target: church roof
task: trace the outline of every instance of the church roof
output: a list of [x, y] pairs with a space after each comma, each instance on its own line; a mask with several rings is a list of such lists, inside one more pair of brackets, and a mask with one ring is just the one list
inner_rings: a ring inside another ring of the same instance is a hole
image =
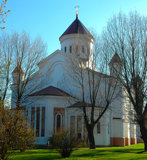
[[61, 36], [60, 38], [65, 35], [72, 34], [84, 34], [89, 36], [93, 38], [94, 39], [93, 37], [83, 24], [81, 22], [78, 18], [77, 16], [76, 18], [73, 22]]
[[[79, 101], [67, 107], [68, 108], [75, 108], [88, 107], [92, 107], [92, 104], [88, 103], [84, 103]], [[97, 106], [94, 107], [101, 108], [103, 107]]]
[[24, 72], [21, 67], [20, 65], [17, 65], [15, 69], [14, 69], [12, 73], [20, 73], [24, 74]]
[[115, 63], [120, 63], [121, 65], [122, 62], [118, 54], [116, 52], [115, 54], [112, 58], [109, 64], [109, 65]]
[[47, 87], [30, 95], [31, 96], [71, 96], [69, 94], [58, 88], [52, 86], [48, 86], [50, 87]]
[[74, 108], [72, 107], [77, 108], [78, 108], [86, 106], [88, 106], [89, 108], [90, 104], [86, 103], [85, 104], [82, 102], [79, 101], [67, 107], [68, 108]]

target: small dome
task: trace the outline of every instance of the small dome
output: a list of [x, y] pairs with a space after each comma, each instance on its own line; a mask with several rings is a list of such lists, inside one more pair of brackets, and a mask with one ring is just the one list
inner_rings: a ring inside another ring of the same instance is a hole
[[89, 36], [94, 39], [93, 37], [83, 24], [81, 22], [78, 18], [77, 16], [76, 18], [73, 22], [61, 36], [60, 38], [66, 35], [71, 34], [84, 34]]

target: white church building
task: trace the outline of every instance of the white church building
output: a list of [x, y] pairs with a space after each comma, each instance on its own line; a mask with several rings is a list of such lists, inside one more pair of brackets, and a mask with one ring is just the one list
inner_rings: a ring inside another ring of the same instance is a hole
[[[38, 70], [33, 76], [34, 80], [34, 84], [28, 87], [38, 86], [29, 96], [29, 105], [25, 105], [28, 111], [28, 119], [34, 131], [37, 138], [36, 144], [46, 145], [49, 138], [55, 132], [60, 128], [64, 127], [72, 130], [77, 136], [79, 138], [83, 140], [86, 139], [86, 129], [85, 129], [83, 113], [79, 106], [79, 99], [81, 99], [79, 88], [75, 84], [73, 77], [68, 73], [73, 71], [66, 67], [70, 65], [66, 57], [69, 57], [78, 54], [83, 58], [83, 67], [88, 65], [86, 64], [92, 60], [93, 48], [94, 38], [86, 28], [81, 22], [77, 15], [76, 18], [73, 22], [59, 38], [61, 46], [61, 49], [54, 52], [44, 59], [38, 63]], [[94, 132], [95, 144], [98, 146], [124, 146], [137, 143], [136, 132], [136, 125], [127, 120], [127, 113], [126, 108], [127, 106], [126, 99], [122, 96], [115, 99], [111, 105], [111, 109], [108, 109], [95, 127]], [[121, 61], [118, 55], [115, 53], [110, 62], [110, 69], [111, 71], [111, 64], [117, 64], [117, 66], [121, 65]], [[14, 82], [17, 75], [17, 67], [13, 72]], [[12, 98], [15, 91], [15, 87], [12, 87]], [[110, 71], [110, 75], [107, 75], [107, 77], [111, 76], [112, 72]], [[103, 74], [97, 74], [97, 71], [94, 72], [99, 76]], [[78, 101], [75, 101], [77, 97]], [[22, 78], [23, 81], [23, 75]]]

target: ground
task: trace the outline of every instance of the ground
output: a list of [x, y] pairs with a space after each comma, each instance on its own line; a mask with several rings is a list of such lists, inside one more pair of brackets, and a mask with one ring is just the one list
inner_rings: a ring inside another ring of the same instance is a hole
[[[108, 159], [113, 160], [117, 159], [115, 160], [146, 160], [147, 158], [147, 152], [143, 152], [143, 149], [144, 145], [142, 144], [136, 144], [138, 145], [133, 145], [125, 147], [99, 147], [94, 150], [91, 150], [87, 148], [81, 148], [75, 149], [70, 158], [68, 158], [66, 159], [73, 160], [106, 160]], [[18, 152], [17, 151], [15, 155], [11, 156], [12, 159], [19, 160], [60, 160], [58, 159], [63, 160], [59, 154], [54, 150], [50, 149], [32, 149], [34, 150], [29, 150], [23, 153]]]

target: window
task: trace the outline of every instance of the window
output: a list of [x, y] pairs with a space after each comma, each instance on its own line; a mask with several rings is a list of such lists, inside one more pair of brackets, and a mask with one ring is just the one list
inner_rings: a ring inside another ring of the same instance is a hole
[[72, 46], [70, 46], [70, 53], [72, 53]]
[[82, 123], [82, 118], [83, 117], [79, 116], [77, 118], [77, 138], [80, 139], [81, 139], [82, 125], [81, 127]]
[[70, 131], [73, 133], [75, 133], [75, 116], [71, 116], [70, 119]]
[[31, 109], [31, 128], [34, 129], [34, 126], [35, 122], [34, 124], [35, 116], [35, 108], [33, 106]]
[[83, 126], [83, 130], [84, 134], [83, 132], [83, 137], [86, 141], [87, 135], [87, 131], [85, 122], [84, 122]]
[[66, 47], [64, 47], [64, 51], [66, 54]]
[[42, 114], [41, 127], [41, 135], [42, 137], [45, 136], [45, 107], [42, 107]]
[[82, 47], [82, 53], [84, 53], [85, 52], [84, 47], [83, 45]]
[[61, 127], [61, 115], [59, 113], [56, 117], [56, 130], [58, 131]]
[[81, 139], [81, 133], [77, 133], [77, 139]]
[[40, 124], [40, 107], [37, 107], [36, 118], [36, 136], [39, 136]]
[[99, 135], [100, 131], [100, 122], [98, 122], [97, 125], [97, 132]]

